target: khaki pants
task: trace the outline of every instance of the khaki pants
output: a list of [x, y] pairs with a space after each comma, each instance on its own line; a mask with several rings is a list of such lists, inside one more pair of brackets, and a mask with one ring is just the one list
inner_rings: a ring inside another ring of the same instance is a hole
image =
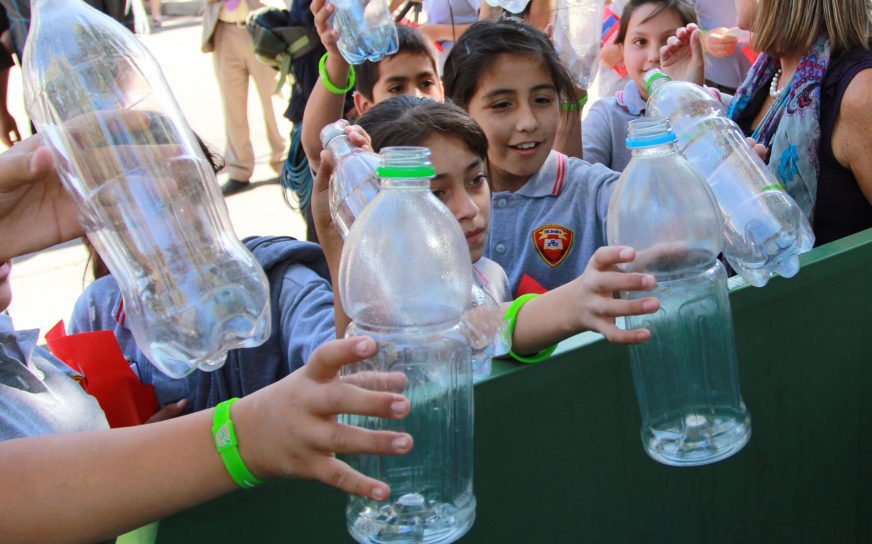
[[271, 150], [269, 163], [277, 173], [281, 170], [285, 148], [285, 142], [278, 130], [272, 99], [272, 92], [276, 84], [276, 70], [256, 59], [249, 36], [244, 28], [233, 24], [219, 22], [215, 30], [213, 64], [222, 97], [227, 145], [224, 158], [230, 178], [239, 181], [248, 181], [253, 173], [255, 160], [248, 120], [248, 100], [249, 76], [253, 79], [262, 105], [266, 131]]

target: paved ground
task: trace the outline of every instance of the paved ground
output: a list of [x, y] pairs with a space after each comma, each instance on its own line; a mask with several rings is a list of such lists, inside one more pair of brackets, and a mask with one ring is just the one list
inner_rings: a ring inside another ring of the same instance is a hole
[[[183, 11], [190, 14], [195, 3], [181, 2], [164, 5], [165, 20], [161, 30], [142, 38], [160, 63], [182, 109], [195, 131], [219, 152], [224, 150], [223, 119], [221, 104], [210, 56], [200, 52], [200, 19], [191, 15], [171, 15]], [[12, 274], [14, 298], [9, 310], [18, 328], [39, 328], [43, 333], [60, 319], [68, 320], [75, 301], [85, 285], [85, 253], [80, 243], [71, 242], [15, 261]], [[286, 207], [277, 184], [260, 184], [248, 192], [232, 196], [226, 200], [236, 232], [241, 237], [256, 234], [283, 234], [304, 238], [305, 226], [298, 214]], [[260, 105], [253, 87], [250, 92], [249, 117], [258, 161], [253, 180], [273, 179], [276, 175], [267, 164], [268, 150]], [[16, 67], [10, 80], [9, 107], [22, 130], [27, 124], [21, 92], [20, 76]], [[287, 89], [285, 95], [273, 97], [278, 117], [287, 106]], [[282, 117], [279, 129], [287, 136], [290, 132], [290, 124]]]

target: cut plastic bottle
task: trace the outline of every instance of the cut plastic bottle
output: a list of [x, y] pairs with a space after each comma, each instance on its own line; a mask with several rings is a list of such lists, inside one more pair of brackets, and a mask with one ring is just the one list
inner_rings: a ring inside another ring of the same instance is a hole
[[154, 58], [133, 34], [112, 19], [78, 0], [33, 0], [31, 29], [24, 49], [23, 72], [27, 109], [40, 135], [53, 151], [63, 185], [75, 202], [86, 233], [115, 278], [122, 293], [127, 324], [146, 358], [170, 377], [181, 378], [196, 369], [213, 370], [223, 365], [228, 350], [261, 345], [270, 335], [269, 287], [261, 267], [235, 236], [213, 170], [187, 124]]

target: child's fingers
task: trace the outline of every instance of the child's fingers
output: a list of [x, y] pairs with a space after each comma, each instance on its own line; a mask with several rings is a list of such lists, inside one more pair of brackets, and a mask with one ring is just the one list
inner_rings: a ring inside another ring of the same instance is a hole
[[312, 413], [324, 416], [332, 416], [340, 414], [355, 414], [390, 419], [397, 419], [407, 416], [411, 408], [409, 400], [400, 394], [372, 391], [345, 383], [334, 382], [325, 386], [312, 403]]
[[335, 487], [348, 493], [381, 501], [387, 499], [390, 495], [390, 488], [384, 483], [357, 472], [345, 463], [334, 458], [324, 458], [311, 468], [312, 477], [328, 485]]
[[635, 257], [635, 250], [629, 247], [623, 246], [603, 246], [596, 250], [592, 256], [589, 265], [599, 270], [607, 270], [618, 264], [632, 261]]
[[604, 326], [599, 332], [604, 335], [609, 342], [617, 344], [637, 344], [645, 342], [651, 338], [651, 332], [647, 329], [643, 329], [621, 330], [612, 323]]
[[334, 379], [343, 365], [362, 360], [375, 354], [376, 350], [376, 343], [369, 337], [355, 337], [327, 342], [319, 347], [313, 354], [309, 361], [302, 369], [308, 377], [316, 381], [325, 382]]
[[317, 32], [322, 39], [329, 38], [326, 34], [328, 34], [330, 30], [329, 19], [335, 9], [332, 4], [324, 4], [323, 0], [322, 1], [323, 9], [319, 9], [318, 11], [314, 11], [315, 3], [313, 0], [312, 6], [314, 17], [313, 21]]
[[593, 329], [603, 335], [609, 342], [619, 344], [636, 344], [645, 342], [651, 338], [651, 332], [647, 329], [643, 328], [624, 330], [617, 326], [614, 318], [603, 319], [598, 320]]
[[593, 290], [600, 293], [607, 293], [619, 291], [647, 291], [656, 287], [656, 280], [653, 275], [638, 273], [627, 273], [616, 271], [605, 271], [598, 275], [593, 282]]
[[307, 430], [312, 440], [311, 447], [323, 452], [347, 454], [400, 455], [407, 453], [412, 449], [413, 439], [409, 434], [389, 431], [375, 431], [351, 425], [344, 425], [336, 423], [321, 425]]
[[402, 372], [390, 372], [362, 371], [349, 375], [345, 375], [340, 378], [342, 382], [373, 391], [385, 391], [389, 392], [400, 393], [408, 387], [409, 381], [406, 375]]
[[598, 308], [598, 314], [612, 318], [623, 316], [642, 315], [656, 312], [660, 306], [659, 300], [654, 297], [646, 297], [644, 298], [631, 300], [619, 299], [608, 299], [607, 303]]

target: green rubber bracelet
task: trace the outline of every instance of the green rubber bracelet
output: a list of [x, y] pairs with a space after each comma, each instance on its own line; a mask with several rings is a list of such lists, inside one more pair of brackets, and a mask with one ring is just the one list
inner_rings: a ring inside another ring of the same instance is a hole
[[321, 77], [321, 80], [325, 87], [333, 94], [342, 95], [352, 90], [355, 84], [355, 71], [353, 65], [349, 65], [348, 85], [345, 89], [339, 88], [333, 84], [330, 80], [326, 70], [326, 63], [329, 53], [325, 53], [321, 58], [319, 64], [319, 73]]
[[[525, 304], [534, 298], [540, 296], [539, 294], [530, 293], [521, 296], [514, 300], [507, 312], [505, 318], [509, 324], [509, 337], [513, 338], [518, 313]], [[520, 362], [532, 364], [540, 362], [549, 358], [557, 348], [557, 343], [542, 350], [536, 354], [531, 356], [521, 356], [516, 353], [510, 348], [509, 355]]]
[[228, 472], [235, 482], [243, 489], [250, 489], [264, 483], [253, 475], [244, 462], [238, 450], [238, 442], [233, 423], [231, 419], [230, 408], [240, 398], [233, 398], [220, 403], [215, 408], [212, 431], [214, 442]]
[[578, 111], [582, 110], [588, 99], [588, 95], [586, 94], [576, 102], [563, 102], [560, 106], [562, 111]]
[[436, 173], [434, 167], [430, 166], [389, 166], [385, 167], [378, 167], [377, 172], [379, 177], [383, 178], [402, 179], [410, 179], [431, 178], [435, 177]]

